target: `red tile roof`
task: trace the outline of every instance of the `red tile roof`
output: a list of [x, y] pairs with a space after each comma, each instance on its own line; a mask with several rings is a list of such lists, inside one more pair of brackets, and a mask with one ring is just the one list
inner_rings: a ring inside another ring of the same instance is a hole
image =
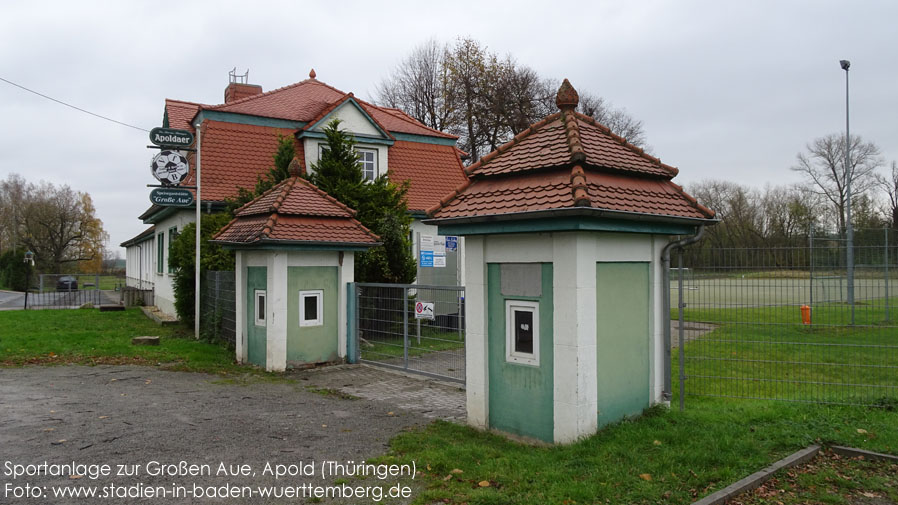
[[239, 209], [236, 217], [214, 237], [215, 241], [234, 244], [248, 244], [274, 241], [293, 244], [314, 243], [372, 246], [378, 245], [379, 238], [353, 218], [355, 212], [300, 177], [291, 177]]
[[444, 198], [427, 212], [436, 219], [464, 218], [563, 209], [582, 208], [689, 219], [708, 220], [714, 218], [714, 212], [698, 202], [670, 180], [677, 174], [677, 169], [664, 164], [610, 131], [587, 116], [573, 112], [579, 96], [566, 79], [555, 99], [561, 110], [532, 125], [509, 142], [484, 157], [465, 171], [472, 179]]
[[[215, 106], [167, 99], [166, 108], [170, 127], [195, 131], [190, 123], [200, 110], [213, 110], [308, 122], [311, 126], [350, 98], [354, 99], [392, 139], [392, 132], [413, 134], [452, 139], [457, 137], [427, 127], [397, 109], [375, 106], [312, 78], [278, 89]], [[273, 163], [272, 157], [277, 147], [277, 135], [294, 135], [295, 131], [288, 129], [205, 120], [202, 138], [203, 201], [222, 201], [237, 194], [238, 187], [253, 189], [258, 176], [263, 175]], [[388, 153], [388, 175], [395, 181], [411, 180], [411, 186], [407, 196], [410, 211], [423, 211], [439, 202], [440, 198], [466, 180], [459, 157], [462, 152], [451, 146], [397, 140]], [[297, 142], [297, 159], [305, 170], [302, 142]], [[192, 173], [183, 184], [194, 185], [196, 176]]]
[[[294, 130], [207, 120], [203, 123], [201, 154], [202, 172], [202, 197], [204, 201], [223, 201], [227, 198], [237, 196], [239, 186], [250, 190], [254, 188], [258, 177], [266, 173], [273, 165], [273, 156], [278, 146], [278, 134], [289, 137], [294, 134]], [[302, 142], [296, 142], [296, 159], [304, 166], [304, 158]], [[184, 185], [195, 185], [195, 172], [191, 171]], [[191, 164], [195, 165], [195, 156], [191, 156]]]
[[168, 117], [170, 128], [183, 129], [193, 132], [195, 131], [192, 121], [201, 107], [205, 106], [197, 103], [168, 99], [165, 100], [165, 111]]
[[[347, 94], [315, 79], [310, 78], [288, 86], [220, 105], [202, 107], [205, 109], [305, 122], [316, 120], [324, 110], [343, 100]], [[372, 118], [383, 126], [387, 131], [455, 139], [455, 136], [429, 128], [398, 110], [389, 108], [384, 108], [356, 99], [359, 104]]]
[[388, 178], [397, 183], [406, 180], [410, 180], [410, 187], [407, 196], [408, 208], [413, 211], [425, 211], [440, 201], [440, 199], [467, 181], [463, 171], [463, 167], [454, 147], [450, 146], [403, 141], [396, 141], [389, 151], [389, 163]]

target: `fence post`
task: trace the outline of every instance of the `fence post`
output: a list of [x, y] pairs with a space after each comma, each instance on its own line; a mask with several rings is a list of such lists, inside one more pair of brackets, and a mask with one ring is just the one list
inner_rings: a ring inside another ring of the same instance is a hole
[[809, 261], [810, 265], [809, 270], [809, 306], [813, 308], [814, 302], [813, 290], [814, 278], [814, 248], [813, 250], [814, 232], [813, 223], [811, 223], [809, 231]]
[[681, 411], [685, 409], [685, 384], [686, 380], [685, 369], [685, 351], [684, 346], [685, 342], [684, 327], [684, 306], [685, 308], [683, 285], [683, 249], [679, 248], [678, 253], [678, 335], [679, 378], [680, 388], [679, 403], [679, 407]]
[[885, 318], [886, 322], [890, 322], [889, 305], [890, 307], [889, 292], [889, 239], [888, 228], [884, 228], [885, 242], [884, 256], [885, 272]]
[[403, 294], [402, 299], [403, 323], [404, 361], [404, 368], [408, 370], [408, 349], [409, 345], [408, 330], [408, 288], [403, 286], [402, 291]]
[[348, 363], [353, 364], [358, 363], [359, 354], [358, 353], [357, 312], [357, 303], [356, 282], [349, 282], [347, 286], [347, 350], [346, 359]]

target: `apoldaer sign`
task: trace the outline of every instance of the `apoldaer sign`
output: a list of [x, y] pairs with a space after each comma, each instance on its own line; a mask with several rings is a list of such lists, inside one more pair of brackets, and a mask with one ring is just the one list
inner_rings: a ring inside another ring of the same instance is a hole
[[150, 141], [157, 146], [168, 147], [188, 147], [193, 143], [194, 139], [193, 135], [190, 131], [186, 130], [167, 128], [153, 128], [150, 132]]

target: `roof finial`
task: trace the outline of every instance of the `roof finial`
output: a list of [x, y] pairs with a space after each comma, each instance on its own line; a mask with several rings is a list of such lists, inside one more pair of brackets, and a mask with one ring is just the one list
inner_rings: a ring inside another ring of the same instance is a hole
[[556, 105], [562, 110], [568, 109], [573, 110], [579, 104], [579, 95], [567, 79], [564, 80], [559, 89], [556, 96]]
[[316, 73], [313, 67], [310, 71], [309, 76], [309, 78], [314, 79], [316, 78]]
[[302, 174], [302, 165], [300, 161], [295, 157], [291, 161], [288, 166], [288, 172], [291, 177], [300, 177]]

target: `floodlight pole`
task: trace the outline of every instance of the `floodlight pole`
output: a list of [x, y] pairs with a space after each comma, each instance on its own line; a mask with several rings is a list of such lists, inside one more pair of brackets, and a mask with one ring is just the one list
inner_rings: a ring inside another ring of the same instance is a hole
[[848, 301], [850, 305], [851, 317], [851, 325], [855, 324], [854, 268], [853, 234], [853, 230], [851, 206], [851, 198], [852, 194], [851, 189], [852, 171], [850, 163], [850, 147], [851, 143], [850, 139], [849, 120], [849, 73], [850, 61], [846, 60], [840, 60], [840, 67], [845, 70], [846, 84], [846, 125], [845, 148], [845, 168], [844, 170], [846, 183], [846, 244], [847, 282], [848, 284], [847, 289]]
[[200, 277], [201, 223], [201, 137], [201, 122], [195, 125], [197, 134], [196, 155], [196, 208], [195, 239], [195, 329], [195, 338], [200, 339], [200, 287], [201, 281]]

